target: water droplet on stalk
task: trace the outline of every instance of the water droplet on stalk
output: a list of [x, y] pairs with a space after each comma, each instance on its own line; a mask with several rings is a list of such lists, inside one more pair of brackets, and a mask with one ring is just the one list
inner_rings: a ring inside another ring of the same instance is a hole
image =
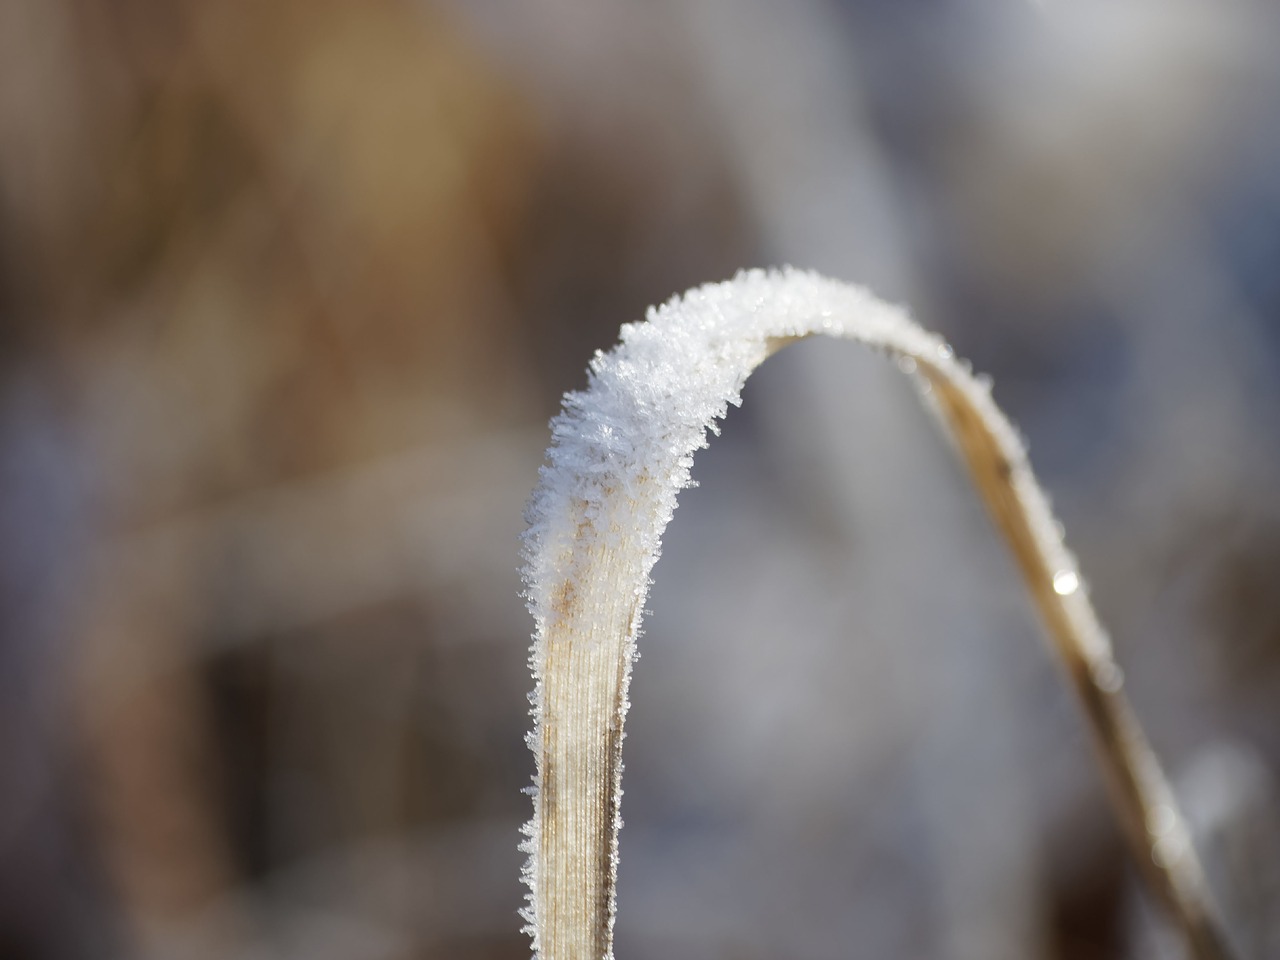
[[1176, 822], [1176, 814], [1172, 807], [1161, 803], [1153, 808], [1148, 819], [1147, 828], [1150, 835], [1155, 838], [1160, 838], [1172, 830]]

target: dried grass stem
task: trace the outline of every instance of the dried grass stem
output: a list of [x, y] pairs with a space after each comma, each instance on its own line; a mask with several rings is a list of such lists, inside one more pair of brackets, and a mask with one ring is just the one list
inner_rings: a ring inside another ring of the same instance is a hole
[[650, 312], [647, 323], [625, 326], [621, 346], [593, 360], [588, 390], [566, 396], [531, 511], [525, 550], [529, 605], [536, 622], [531, 664], [536, 681], [530, 746], [537, 760], [533, 819], [526, 828], [529, 933], [541, 960], [603, 960], [611, 957], [617, 871], [622, 738], [629, 680], [649, 577], [679, 490], [688, 485], [692, 456], [757, 364], [789, 342], [819, 333], [856, 340], [894, 355], [917, 382], [948, 427], [978, 490], [1013, 553], [1093, 732], [1115, 807], [1142, 873], [1183, 931], [1196, 960], [1227, 960], [1229, 952], [1190, 839], [1168, 783], [1122, 692], [1123, 677], [1017, 434], [991, 398], [988, 384], [955, 359], [949, 346], [862, 289], [802, 271], [747, 272], [726, 283], [701, 287]]

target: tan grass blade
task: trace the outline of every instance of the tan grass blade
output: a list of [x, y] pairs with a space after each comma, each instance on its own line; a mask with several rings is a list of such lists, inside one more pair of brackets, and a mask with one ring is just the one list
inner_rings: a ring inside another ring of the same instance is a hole
[[594, 357], [587, 390], [567, 395], [530, 509], [524, 556], [527, 598], [536, 623], [532, 651], [534, 727], [528, 739], [537, 761], [533, 819], [526, 827], [528, 905], [524, 912], [536, 956], [546, 960], [601, 960], [612, 957], [622, 764], [621, 751], [629, 679], [650, 577], [679, 490], [689, 485], [692, 458], [759, 362], [788, 342], [819, 333], [855, 340], [895, 355], [947, 424], [986, 504], [1012, 551], [1090, 724], [1120, 820], [1144, 874], [1183, 931], [1197, 960], [1221, 960], [1229, 955], [1188, 834], [1169, 786], [1122, 692], [1123, 679], [1044, 494], [1032, 475], [1021, 440], [990, 397], [989, 388], [937, 337], [861, 288], [791, 269], [779, 272], [745, 271], [729, 282], [699, 287], [649, 312], [647, 322], [623, 326], [620, 346]]

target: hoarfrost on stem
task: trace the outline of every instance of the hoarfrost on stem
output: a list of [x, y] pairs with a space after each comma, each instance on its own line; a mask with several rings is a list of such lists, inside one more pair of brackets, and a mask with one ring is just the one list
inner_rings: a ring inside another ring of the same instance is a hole
[[[581, 563], [584, 555], [569, 548], [580, 541], [583, 520], [612, 547], [625, 532], [629, 546], [641, 545], [647, 558], [646, 574], [657, 557], [661, 532], [673, 514], [679, 489], [689, 486], [693, 453], [704, 446], [730, 404], [738, 405], [746, 376], [782, 342], [816, 333], [846, 336], [906, 353], [933, 352], [945, 357], [949, 349], [941, 339], [918, 328], [901, 309], [884, 303], [863, 289], [790, 268], [779, 271], [746, 270], [730, 281], [700, 287], [649, 310], [646, 322], [623, 325], [619, 345], [607, 353], [598, 351], [590, 364], [588, 389], [565, 395], [562, 413], [552, 421], [552, 444], [528, 513], [524, 571], [530, 607], [541, 629], [552, 612], [546, 589], [573, 570], [565, 565]], [[655, 508], [654, 522], [642, 531], [629, 526], [600, 527], [598, 521], [613, 510], [617, 495], [638, 504], [643, 500]]]

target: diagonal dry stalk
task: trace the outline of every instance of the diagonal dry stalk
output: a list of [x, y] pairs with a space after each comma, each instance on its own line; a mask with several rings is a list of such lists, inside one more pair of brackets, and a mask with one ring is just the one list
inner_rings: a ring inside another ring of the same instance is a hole
[[588, 390], [566, 395], [562, 414], [552, 421], [553, 439], [531, 506], [525, 544], [527, 596], [536, 626], [532, 651], [534, 728], [528, 739], [537, 761], [533, 818], [526, 828], [528, 904], [524, 912], [536, 956], [546, 960], [611, 959], [617, 870], [622, 738], [629, 680], [650, 575], [679, 490], [689, 485], [692, 458], [759, 362], [790, 341], [821, 333], [859, 341], [897, 356], [947, 424], [994, 519], [1009, 544], [1092, 728], [1120, 820], [1145, 878], [1180, 926], [1196, 960], [1224, 960], [1230, 955], [1185, 826], [1166, 780], [1122, 692], [1122, 675], [1016, 432], [994, 403], [986, 383], [956, 359], [947, 344], [862, 289], [801, 271], [741, 273], [732, 281], [700, 287], [649, 313], [646, 323], [623, 326], [621, 345], [592, 360]]

